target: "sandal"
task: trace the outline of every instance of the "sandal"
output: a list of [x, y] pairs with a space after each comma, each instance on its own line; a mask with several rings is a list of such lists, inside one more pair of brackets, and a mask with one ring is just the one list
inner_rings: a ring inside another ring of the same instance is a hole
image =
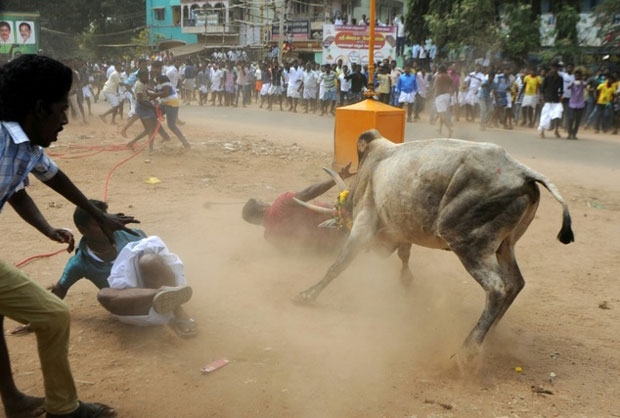
[[182, 338], [190, 338], [195, 336], [198, 334], [198, 330], [196, 321], [192, 318], [185, 319], [175, 319], [171, 320], [169, 324], [178, 336]]
[[160, 314], [167, 314], [173, 311], [183, 304], [189, 301], [192, 296], [192, 288], [188, 286], [183, 286], [181, 287], [162, 287], [162, 290], [155, 295], [153, 299], [153, 307], [155, 311]]
[[116, 411], [111, 407], [107, 405], [100, 403], [84, 403], [80, 401], [77, 409], [71, 413], [67, 414], [60, 415], [54, 414], [47, 412], [47, 418], [113, 418], [117, 416]]

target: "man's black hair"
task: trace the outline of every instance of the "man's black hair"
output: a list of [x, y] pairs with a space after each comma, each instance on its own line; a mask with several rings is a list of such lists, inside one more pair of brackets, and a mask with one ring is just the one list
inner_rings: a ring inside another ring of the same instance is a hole
[[42, 101], [45, 106], [49, 107], [53, 104], [66, 99], [72, 83], [72, 70], [60, 62], [48, 57], [32, 54], [25, 54], [0, 67], [0, 120], [22, 122], [27, 115], [34, 110], [38, 101]]
[[[73, 220], [76, 227], [84, 227], [93, 220], [93, 219], [89, 213], [77, 206], [73, 215]], [[107, 213], [108, 206], [105, 202], [97, 200], [92, 199], [88, 201], [103, 212]]]

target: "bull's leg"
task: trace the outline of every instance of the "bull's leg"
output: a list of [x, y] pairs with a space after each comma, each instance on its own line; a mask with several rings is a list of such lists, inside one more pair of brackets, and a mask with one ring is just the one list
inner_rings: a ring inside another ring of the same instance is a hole
[[495, 325], [499, 322], [525, 285], [525, 282], [518, 266], [514, 252], [514, 245], [507, 239], [502, 242], [502, 243], [497, 252], [497, 258], [503, 274], [504, 284], [506, 295], [506, 299], [493, 325]]
[[497, 319], [500, 315], [507, 299], [506, 289], [500, 266], [495, 255], [496, 254], [476, 254], [472, 252], [462, 253], [456, 252], [466, 269], [470, 274], [483, 288], [486, 294], [486, 300], [484, 309], [477, 323], [465, 340], [464, 345], [469, 348], [479, 347], [482, 343], [491, 326], [495, 323]]
[[411, 244], [401, 244], [398, 248], [398, 256], [402, 262], [400, 277], [401, 282], [404, 286], [408, 287], [411, 283], [413, 279], [413, 275], [410, 269], [409, 264], [410, 255], [411, 249]]
[[364, 210], [356, 217], [353, 227], [349, 236], [335, 263], [331, 265], [323, 279], [308, 289], [298, 294], [293, 300], [297, 303], [308, 303], [313, 302], [324, 288], [344, 270], [372, 238], [376, 229], [377, 217], [374, 208], [371, 210]]

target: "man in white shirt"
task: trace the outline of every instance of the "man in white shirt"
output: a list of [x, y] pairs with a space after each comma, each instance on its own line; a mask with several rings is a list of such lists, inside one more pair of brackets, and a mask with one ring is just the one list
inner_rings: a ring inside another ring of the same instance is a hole
[[346, 78], [349, 74], [349, 70], [347, 65], [343, 65], [343, 70], [338, 77], [340, 89], [339, 94], [339, 106], [344, 106], [346, 101], [347, 102], [349, 98], [349, 94], [351, 87], [351, 80]]
[[6, 21], [0, 21], [0, 45], [12, 44], [13, 42], [13, 37], [11, 23], [10, 23]]
[[573, 65], [568, 63], [565, 67], [565, 71], [557, 71], [563, 79], [563, 92], [562, 103], [564, 111], [563, 112], [563, 124], [568, 131], [568, 118], [564, 117], [568, 112], [568, 106], [571, 96], [571, 91], [573, 90], [568, 87], [575, 81], [575, 77], [573, 73]]
[[467, 88], [464, 99], [466, 112], [466, 120], [471, 121], [475, 120], [476, 109], [475, 109], [478, 104], [478, 100], [477, 93], [485, 77], [481, 70], [481, 64], [475, 64], [474, 71], [468, 74], [466, 78], [463, 81]]
[[304, 106], [305, 108], [304, 113], [308, 113], [309, 108], [316, 113], [316, 101], [318, 89], [318, 74], [312, 67], [314, 66], [309, 61], [306, 65], [305, 71], [303, 73], [303, 94]]
[[405, 27], [402, 16], [397, 16], [394, 20], [394, 25], [396, 28], [396, 55], [401, 57], [404, 53], [405, 37]]
[[296, 107], [297, 109], [298, 102], [301, 97], [301, 91], [303, 80], [304, 75], [303, 70], [299, 65], [297, 59], [295, 59], [289, 69], [288, 84], [287, 91], [287, 95], [289, 102], [289, 111], [297, 112]]
[[106, 116], [112, 113], [112, 118], [111, 125], [116, 125], [115, 119], [120, 106], [119, 93], [119, 86], [123, 83], [120, 75], [118, 71], [116, 71], [116, 62], [109, 66], [113, 69], [108, 77], [101, 92], [110, 106], [109, 110], [99, 116], [102, 121], [106, 124]]

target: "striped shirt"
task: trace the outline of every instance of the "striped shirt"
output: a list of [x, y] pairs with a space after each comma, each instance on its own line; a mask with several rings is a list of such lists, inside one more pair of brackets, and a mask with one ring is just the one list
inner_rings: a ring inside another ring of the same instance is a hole
[[44, 149], [40, 146], [31, 144], [29, 138], [17, 122], [10, 122], [0, 121], [0, 211], [11, 195], [29, 185], [28, 174], [32, 173], [35, 177], [42, 181], [50, 180], [59, 170], [55, 163], [44, 153]]

